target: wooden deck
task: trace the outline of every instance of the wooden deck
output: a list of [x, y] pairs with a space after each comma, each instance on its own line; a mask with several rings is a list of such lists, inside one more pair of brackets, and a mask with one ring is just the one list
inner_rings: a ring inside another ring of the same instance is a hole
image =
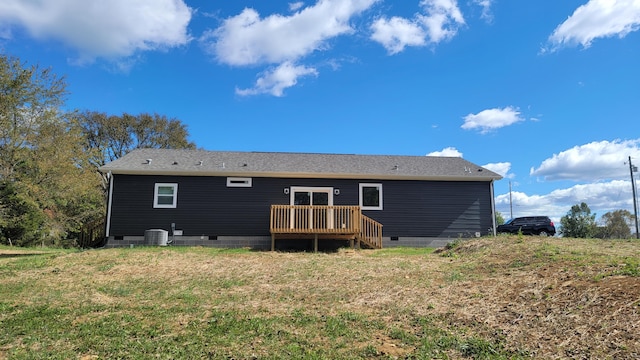
[[364, 246], [369, 248], [378, 249], [382, 248], [382, 224], [362, 214], [360, 206], [323, 206], [301, 205], [272, 205], [271, 209], [270, 226], [272, 241], [271, 247], [274, 251], [276, 238], [303, 239], [314, 239], [314, 251], [318, 251], [318, 239], [348, 240], [352, 246]]

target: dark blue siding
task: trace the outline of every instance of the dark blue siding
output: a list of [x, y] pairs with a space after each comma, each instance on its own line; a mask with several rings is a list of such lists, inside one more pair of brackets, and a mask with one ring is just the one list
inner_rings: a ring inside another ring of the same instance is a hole
[[384, 225], [383, 231], [385, 236], [416, 237], [446, 237], [471, 236], [476, 232], [480, 232], [485, 235], [492, 225], [491, 210], [491, 196], [490, 183], [484, 182], [438, 182], [408, 181], [384, 181], [383, 185], [384, 205], [383, 211], [363, 211], [366, 215], [380, 222]]
[[[485, 234], [492, 224], [491, 213], [491, 191], [489, 182], [396, 181], [333, 179], [305, 179], [253, 178], [253, 186], [249, 188], [227, 188], [225, 177], [198, 177], [114, 175], [113, 194], [110, 230], [111, 236], [143, 236], [145, 230], [157, 228], [170, 229], [171, 223], [175, 223], [177, 229], [182, 229], [185, 236], [269, 236], [270, 204], [289, 204], [289, 196], [282, 191], [293, 186], [340, 188], [340, 195], [334, 197], [334, 205], [358, 205], [359, 183], [383, 183], [383, 211], [365, 211], [366, 215], [382, 223], [384, 236], [415, 237], [449, 237], [468, 236], [478, 231]], [[178, 183], [177, 209], [153, 209], [154, 183]]]

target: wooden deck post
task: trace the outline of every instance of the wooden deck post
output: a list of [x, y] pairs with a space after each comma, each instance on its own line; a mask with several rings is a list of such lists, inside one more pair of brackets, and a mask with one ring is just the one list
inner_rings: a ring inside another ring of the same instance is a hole
[[273, 232], [271, 235], [271, 251], [275, 251], [275, 235]]
[[314, 234], [314, 252], [318, 253], [318, 234], [316, 234], [318, 233]]

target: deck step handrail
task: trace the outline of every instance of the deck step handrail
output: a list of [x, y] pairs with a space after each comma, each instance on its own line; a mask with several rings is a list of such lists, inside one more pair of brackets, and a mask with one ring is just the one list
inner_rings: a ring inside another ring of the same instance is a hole
[[359, 240], [364, 243], [369, 247], [376, 249], [382, 249], [382, 224], [364, 215], [361, 215], [361, 227], [359, 235]]

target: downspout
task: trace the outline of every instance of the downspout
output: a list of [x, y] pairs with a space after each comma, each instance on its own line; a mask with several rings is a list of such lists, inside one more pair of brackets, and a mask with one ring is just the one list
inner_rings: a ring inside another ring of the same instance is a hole
[[490, 184], [491, 200], [492, 221], [492, 231], [494, 238], [496, 235], [496, 215], [495, 206], [494, 185], [494, 180], [492, 179]]
[[110, 235], [110, 229], [111, 215], [112, 205], [113, 183], [114, 181], [112, 173], [109, 171], [107, 175], [109, 180], [108, 202], [107, 203], [107, 214], [105, 224], [105, 238], [108, 238]]

